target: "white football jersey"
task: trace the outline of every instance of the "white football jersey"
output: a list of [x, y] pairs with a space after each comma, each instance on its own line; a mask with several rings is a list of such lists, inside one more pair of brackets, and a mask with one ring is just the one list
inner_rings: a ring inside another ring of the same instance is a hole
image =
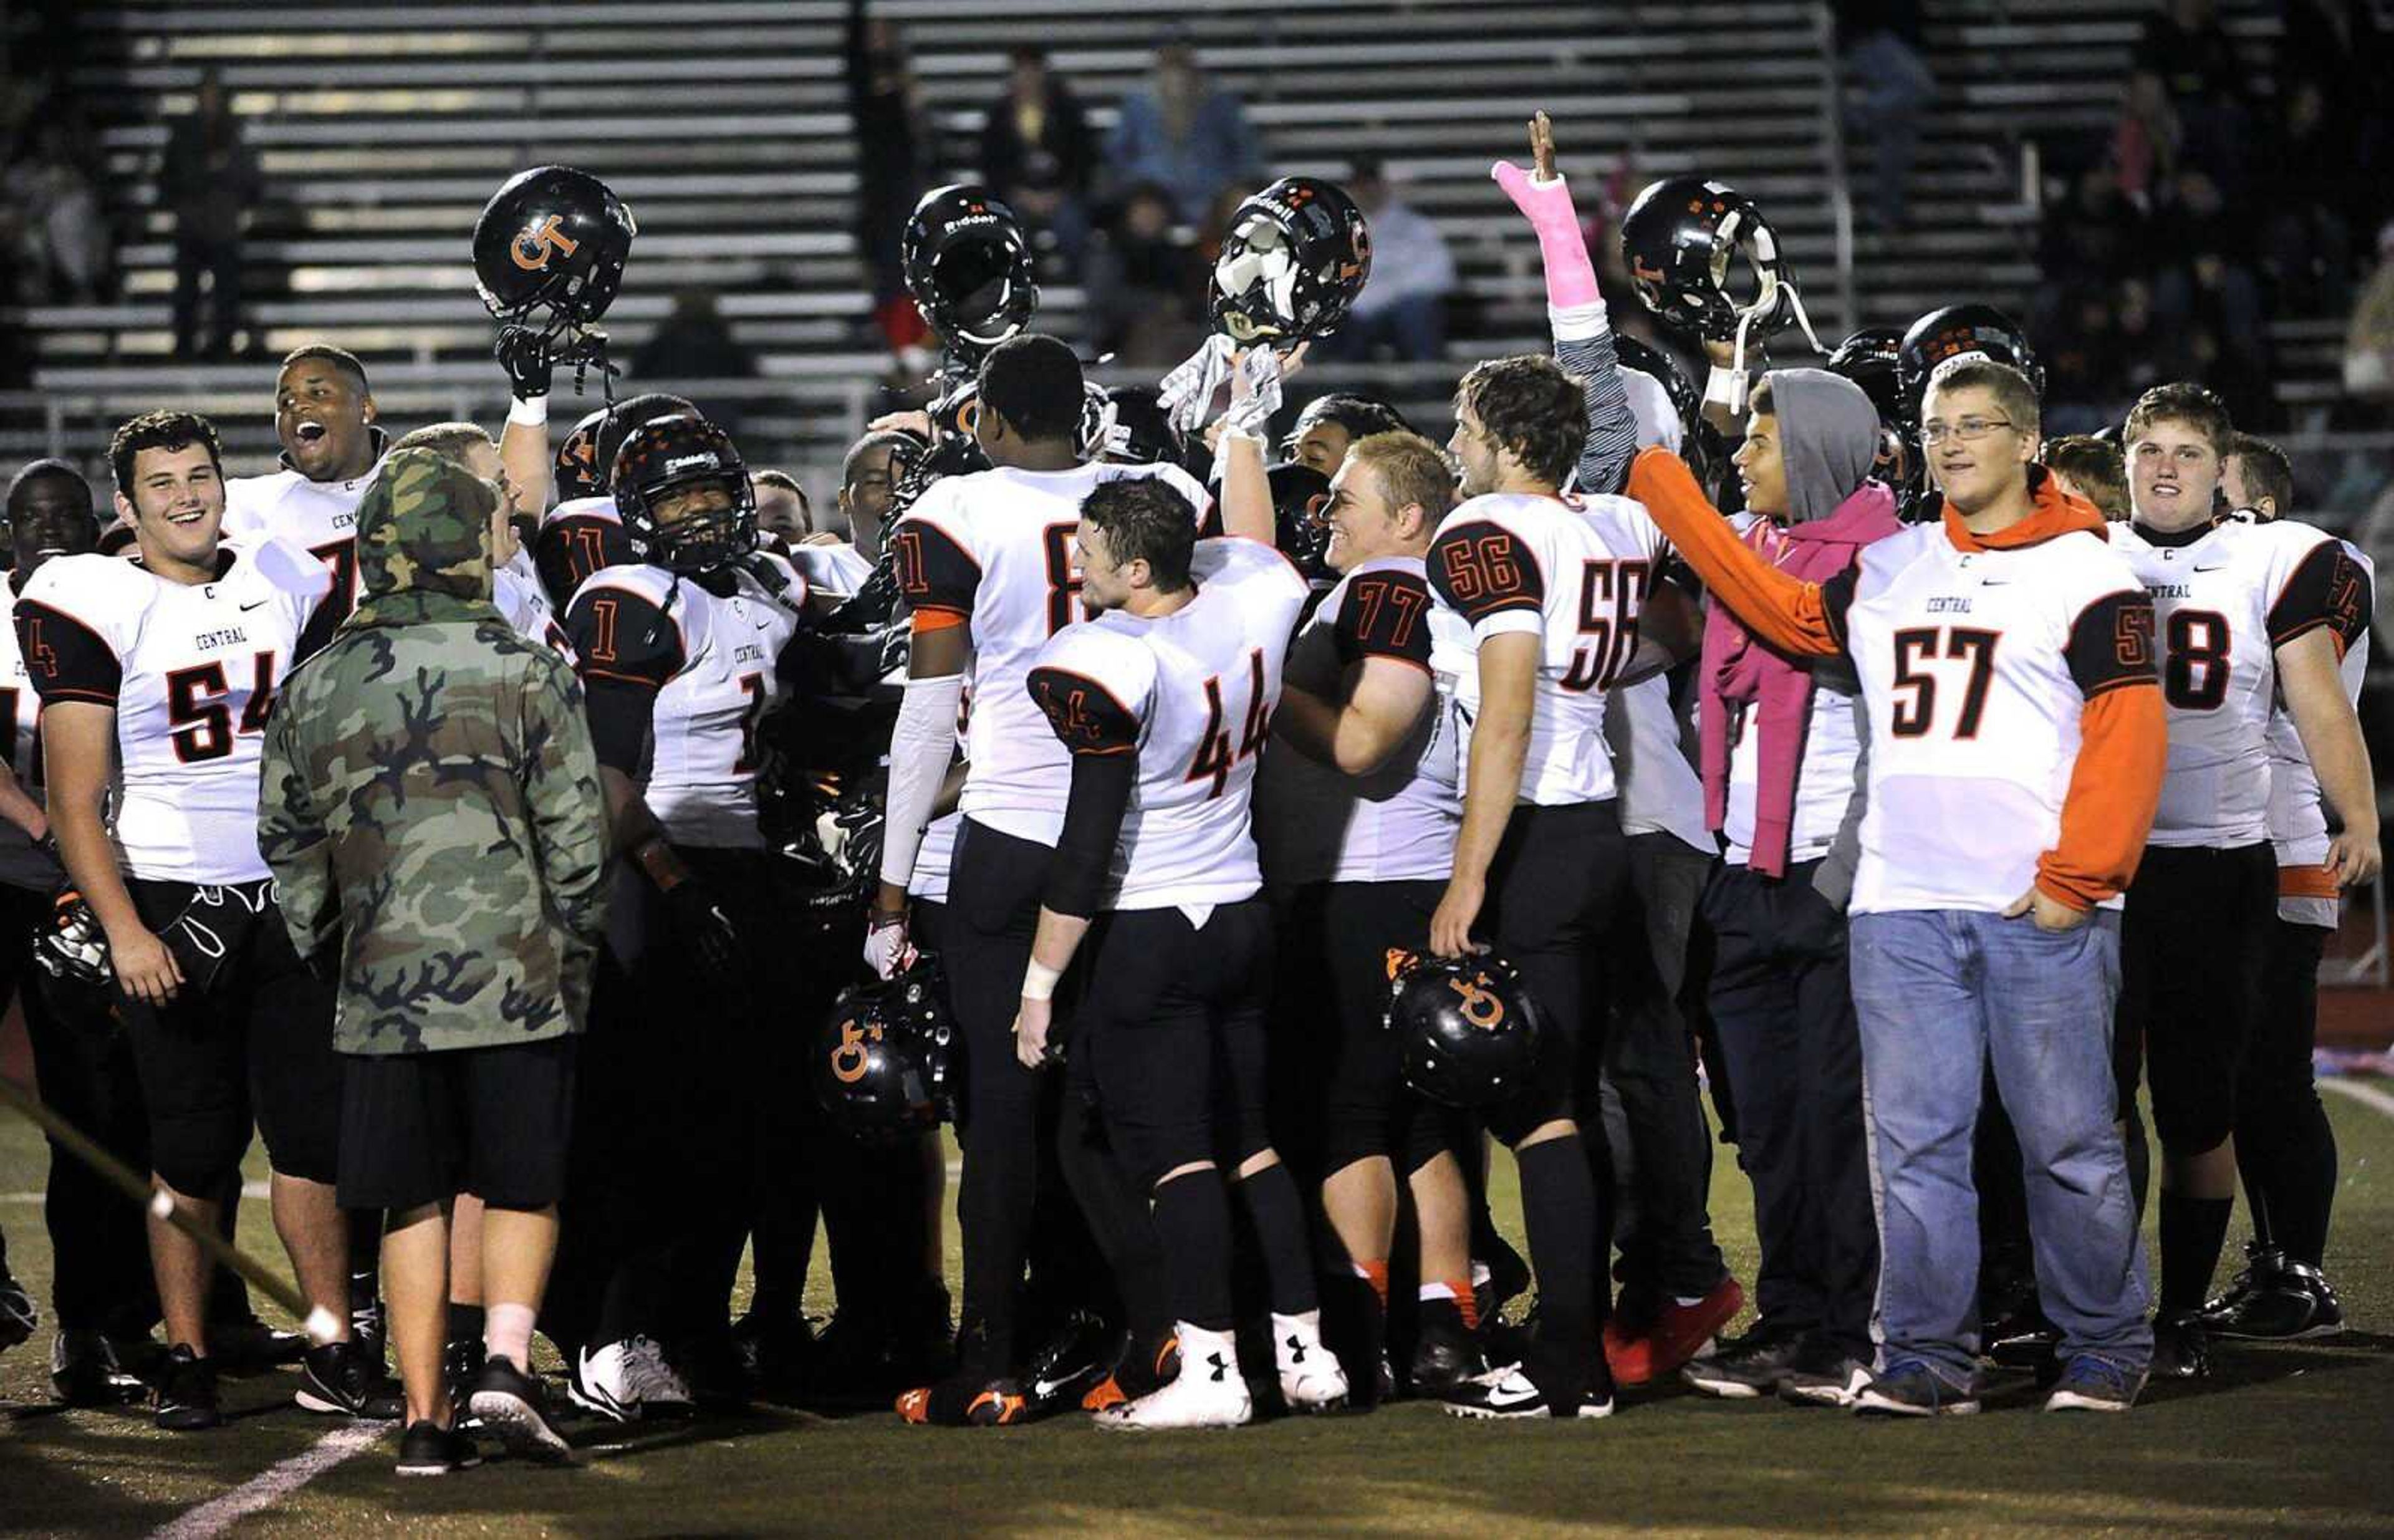
[[388, 441], [380, 429], [373, 429], [377, 459], [362, 477], [350, 481], [315, 482], [289, 467], [262, 476], [230, 479], [226, 483], [226, 508], [220, 534], [226, 540], [253, 546], [272, 537], [307, 548], [334, 572], [332, 600], [337, 616], [345, 616], [355, 605], [361, 593], [356, 550], [356, 512], [365, 494], [375, 485], [386, 457]]
[[1667, 833], [1707, 856], [1717, 849], [1706, 823], [1703, 783], [1686, 753], [1667, 674], [1658, 674], [1633, 685], [1614, 687], [1606, 709], [1605, 734], [1616, 775], [1620, 821], [1624, 835]]
[[2129, 524], [2115, 528], [2113, 545], [2134, 568], [2154, 605], [2169, 734], [2168, 769], [2150, 842], [2157, 846], [2231, 848], [2267, 839], [2269, 772], [2266, 735], [2276, 699], [2276, 648], [2312, 629], [2335, 623], [2334, 607], [2360, 602], [2366, 586], [2353, 582], [2342, 545], [2316, 529], [2288, 520], [2261, 524], [2231, 520], [2192, 532], [2181, 544]]
[[719, 595], [695, 580], [650, 564], [603, 569], [582, 586], [569, 607], [566, 630], [585, 679], [634, 685], [651, 693], [645, 749], [639, 768], [617, 764], [641, 784], [643, 799], [676, 846], [763, 849], [756, 782], [763, 761], [756, 732], [765, 715], [787, 694], [776, 663], [795, 631], [806, 591], [804, 580], [783, 564], [789, 586], [778, 599], [745, 568], [728, 569], [730, 592]]
[[[1861, 746], [1861, 710], [1857, 697], [1816, 683], [1805, 732], [1789, 835], [1787, 859], [1790, 865], [1822, 859], [1830, 852], [1856, 790], [1856, 775]], [[1729, 845], [1723, 858], [1731, 865], [1751, 864], [1760, 780], [1760, 736], [1750, 711], [1741, 710], [1731, 725], [1732, 739], [1722, 833]]]
[[116, 713], [117, 780], [112, 834], [125, 869], [136, 877], [211, 885], [258, 880], [270, 875], [256, 842], [262, 736], [277, 687], [290, 667], [303, 629], [332, 589], [325, 563], [295, 543], [223, 544], [217, 580], [197, 586], [164, 581], [135, 562], [94, 554], [52, 559], [35, 573], [16, 606], [15, 625], [32, 681], [46, 704], [67, 701], [110, 704]]
[[1009, 836], [1052, 846], [1059, 836], [1069, 787], [1069, 754], [1049, 731], [1025, 686], [1033, 662], [1048, 638], [1082, 618], [1074, 546], [1081, 500], [1101, 481], [1158, 476], [1181, 492], [1201, 521], [1211, 505], [1203, 488], [1177, 467], [1089, 464], [1060, 471], [1036, 472], [1006, 467], [942, 479], [926, 490], [888, 535], [900, 592], [916, 614], [942, 613], [968, 625], [973, 655], [966, 681], [975, 702], [967, 735], [968, 770], [959, 810]]
[[520, 548], [513, 560], [493, 568], [493, 602], [510, 625], [522, 637], [548, 646], [571, 661], [573, 653], [545, 591], [533, 571], [528, 553]]
[[[1494, 635], [1519, 631], [1540, 638], [1541, 655], [1519, 800], [1538, 805], [1566, 805], [1611, 799], [1617, 787], [1604, 732], [1606, 692], [1638, 648], [1637, 620], [1667, 543], [1640, 503], [1615, 495], [1552, 496], [1505, 494], [1469, 498], [1440, 521], [1427, 569], [1440, 600], [1469, 621], [1476, 643]], [[1477, 667], [1464, 670], [1458, 688], [1467, 764], [1469, 724], [1479, 713]]]
[[37, 801], [41, 799], [44, 779], [37, 729], [41, 701], [28, 674], [13, 625], [17, 603], [17, 579], [15, 573], [0, 573], [0, 733], [4, 733], [7, 767], [20, 784]]
[[961, 813], [951, 812], [933, 819], [925, 829], [907, 889], [911, 899], [944, 903], [947, 898], [955, 846], [963, 821]]
[[1420, 558], [1391, 557], [1362, 563], [1343, 576], [1314, 610], [1290, 646], [1285, 666], [1287, 682], [1333, 704], [1345, 700], [1348, 670], [1369, 657], [1393, 658], [1429, 673], [1436, 691], [1422, 719], [1377, 771], [1352, 778], [1283, 743], [1264, 757], [1256, 786], [1255, 824], [1264, 872], [1273, 885], [1446, 879], [1462, 811], [1454, 696], [1458, 677], [1472, 665], [1473, 640], [1462, 617], [1433, 601]]
[[873, 562], [862, 555], [852, 543], [827, 546], [798, 544], [791, 546], [787, 556], [795, 568], [806, 578], [810, 589], [821, 594], [852, 596], [872, 573]]
[[[1138, 774], [1106, 886], [1105, 909], [1183, 907], [1201, 927], [1211, 906], [1252, 898], [1262, 886], [1249, 813], [1257, 758], [1267, 740], [1293, 629], [1310, 593], [1305, 579], [1276, 548], [1242, 538], [1200, 541], [1190, 569], [1198, 592], [1187, 605], [1166, 616], [1143, 619], [1117, 611], [1067, 627], [1042, 646], [1029, 673], [1028, 690], [1059, 749], [1083, 754], [1137, 753]], [[976, 730], [992, 704], [983, 695], [973, 713]]]
[[[2339, 894], [2323, 869], [2330, 844], [2328, 822], [2321, 788], [2292, 717], [2280, 704], [2271, 713], [2265, 739], [2269, 765], [2269, 830], [2281, 871], [2280, 917], [2292, 922], [2333, 928], [2339, 922]], [[2336, 606], [2336, 626], [2341, 654], [2340, 673], [2348, 696], [2357, 703], [2367, 670], [2369, 627], [2374, 607], [2374, 564], [2356, 546], [2348, 542], [2342, 546], [2361, 585], [2354, 602]]]
[[2127, 561], [2092, 530], [2072, 530], [2032, 546], [1960, 549], [1941, 523], [1916, 524], [1862, 548], [1856, 567], [1822, 587], [1823, 602], [1859, 676], [1869, 716], [1871, 767], [1852, 914], [1928, 909], [2001, 912], [2032, 886], [2042, 853], [2059, 845], [2061, 813], [2078, 756], [2084, 702], [2108, 690], [2151, 680], [2155, 670], [2151, 605]]

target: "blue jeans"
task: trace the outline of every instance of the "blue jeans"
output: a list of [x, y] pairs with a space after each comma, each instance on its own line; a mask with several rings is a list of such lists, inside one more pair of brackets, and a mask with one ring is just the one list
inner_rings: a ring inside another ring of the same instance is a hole
[[1850, 969], [1862, 1045], [1865, 1108], [1883, 1258], [1874, 1324], [1881, 1367], [1915, 1359], [1958, 1389], [1976, 1385], [1980, 1238], [1970, 1158], [1985, 1064], [1991, 1056], [1997, 1086], [2019, 1135], [2041, 1305], [2062, 1335], [2062, 1355], [2097, 1354], [2137, 1373], [2151, 1357], [2146, 1272], [2117, 1113], [2109, 1043], [2120, 981], [2118, 915], [2103, 912], [2072, 931], [2045, 932], [2030, 919], [1958, 910], [1861, 915], [1851, 921]]

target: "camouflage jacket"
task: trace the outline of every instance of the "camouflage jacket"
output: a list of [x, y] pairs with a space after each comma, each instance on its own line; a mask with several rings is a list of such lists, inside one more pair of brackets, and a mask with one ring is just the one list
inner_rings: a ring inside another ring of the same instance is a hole
[[581, 689], [569, 664], [515, 632], [492, 603], [491, 522], [496, 490], [430, 450], [394, 454], [356, 516], [363, 599], [325, 648], [290, 674], [268, 727], [258, 833], [295, 943], [303, 955], [335, 954], [340, 960], [336, 1048], [369, 1055], [504, 1046], [575, 1032], [583, 1025], [604, 915], [608, 849], [602, 796]]

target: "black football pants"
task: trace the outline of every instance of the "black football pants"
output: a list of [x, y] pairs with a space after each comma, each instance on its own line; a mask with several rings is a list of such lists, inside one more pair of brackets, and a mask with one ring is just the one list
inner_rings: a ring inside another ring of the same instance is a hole
[[2316, 1037], [2319, 968], [2332, 930], [2276, 918], [2269, 928], [2263, 975], [2262, 1003], [2237, 1086], [2236, 1155], [2258, 1240], [2283, 1251], [2289, 1259], [2318, 1267], [2322, 1259], [2337, 1178], [2335, 1137], [2313, 1082], [2312, 1053]]
[[1650, 1319], [1671, 1298], [1702, 1296], [1720, 1283], [1728, 1270], [1709, 1226], [1711, 1139], [1700, 1103], [1693, 1040], [1679, 1001], [1688, 972], [1690, 939], [1715, 858], [1665, 832], [1627, 836], [1628, 883], [1606, 942], [1612, 967], [1611, 1016], [1604, 1041], [1599, 1099], [1592, 1099], [1584, 1068], [1580, 1121], [1584, 1130], [1601, 1129], [1616, 1171], [1616, 1230], [1623, 1310], [1633, 1319]]

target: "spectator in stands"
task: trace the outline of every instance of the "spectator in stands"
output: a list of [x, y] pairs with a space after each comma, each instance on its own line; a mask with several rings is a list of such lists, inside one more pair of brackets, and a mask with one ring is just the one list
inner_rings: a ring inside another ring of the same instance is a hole
[[2186, 165], [2174, 180], [2171, 198], [2154, 214], [2151, 248], [2161, 261], [2154, 285], [2155, 305], [2165, 324], [2176, 331], [2193, 319], [2209, 323], [2240, 363], [2259, 369], [2267, 363], [2268, 347], [2258, 279], [2253, 264], [2252, 220], [2247, 211], [2232, 207], [2216, 180], [2203, 170]]
[[1113, 220], [1091, 246], [1086, 288], [1097, 349], [1116, 353], [1122, 364], [1132, 367], [1170, 366], [1186, 357], [1202, 336], [1205, 270], [1185, 230], [1177, 223], [1172, 197], [1160, 184], [1138, 183], [1127, 189]]
[[[2394, 221], [2390, 221], [2377, 232], [2378, 266], [2365, 283], [2351, 314], [2345, 338], [2343, 362], [2344, 386], [2349, 393], [2380, 401], [2394, 400]], [[2380, 586], [2394, 586], [2393, 581]]]
[[[243, 219], [262, 191], [263, 178], [257, 156], [247, 145], [217, 71], [211, 67], [201, 77], [193, 113], [178, 121], [170, 131], [161, 174], [160, 204], [173, 212], [176, 223], [175, 329], [178, 357], [229, 358], [240, 316]], [[209, 278], [209, 323], [204, 355], [199, 350], [202, 275]]]
[[89, 304], [97, 301], [109, 285], [113, 253], [97, 189], [97, 179], [76, 156], [76, 137], [69, 122], [53, 116], [36, 131], [33, 153], [8, 167], [0, 183], [0, 192], [19, 214], [16, 246], [30, 299], [39, 302], [60, 299]]
[[927, 165], [933, 139], [921, 85], [914, 72], [901, 33], [891, 20], [867, 16], [866, 0], [849, 0], [845, 36], [845, 68], [849, 107], [856, 133], [859, 188], [857, 241], [872, 280], [875, 323], [894, 350], [919, 347], [927, 333], [904, 287], [901, 246], [903, 231], [914, 204], [928, 185]]
[[2143, 270], [2145, 259], [2145, 217], [2136, 204], [2124, 195], [2118, 177], [2108, 167], [2093, 165], [2080, 174], [2068, 199], [2048, 209], [2040, 238], [2040, 261], [2046, 273], [2058, 282], [2109, 284]]
[[2172, 99], [2181, 103], [2207, 101], [2219, 92], [2240, 95], [2245, 87], [2234, 46], [2218, 19], [2216, 0], [2168, 0], [2163, 9], [2145, 20], [2138, 59], [2157, 72]]
[[1201, 72], [1193, 46], [1184, 33], [1167, 34], [1158, 48], [1152, 84], [1125, 95], [1107, 151], [1109, 167], [1120, 186], [1151, 181], [1166, 190], [1178, 220], [1193, 225], [1203, 222], [1217, 196], [1227, 190], [1254, 191], [1245, 184], [1259, 182], [1265, 166], [1261, 147], [1236, 95], [1212, 86]]
[[2150, 210], [2160, 190], [2175, 173], [2183, 131], [2161, 74], [2150, 69], [2138, 68], [2129, 78], [2125, 100], [2112, 136], [2111, 159], [2122, 192], [2140, 210]]
[[[644, 382], [666, 382], [677, 386], [700, 381], [752, 378], [760, 371], [756, 355], [734, 336], [711, 292], [689, 289], [677, 296], [672, 312], [631, 356], [631, 375]], [[709, 418], [736, 435], [743, 401], [717, 393], [708, 396]]]
[[2124, 521], [2130, 517], [2130, 505], [2123, 452], [2117, 443], [2089, 436], [2076, 435], [2046, 440], [2039, 458], [2065, 493], [2093, 504], [2108, 521]]
[[1446, 242], [1436, 224], [1398, 198], [1377, 157], [1357, 158], [1347, 189], [1367, 217], [1373, 249], [1372, 276], [1339, 334], [1326, 340], [1328, 359], [1364, 361], [1386, 349], [1399, 362], [1427, 362], [1444, 355], [1447, 299], [1457, 286], [1456, 270]]
[[1058, 251], [1071, 273], [1079, 272], [1090, 228], [1086, 203], [1097, 151], [1080, 102], [1069, 86], [1052, 72], [1043, 48], [1022, 44], [1013, 50], [1007, 89], [987, 111], [980, 145], [982, 180], [1016, 211], [1042, 246]]
[[2278, 117], [2268, 152], [2269, 175], [2263, 185], [2263, 200], [2269, 210], [2262, 230], [2262, 253], [2279, 306], [2298, 315], [2341, 314], [2350, 303], [2354, 217], [2366, 216], [2367, 202], [2374, 193], [2351, 176], [2350, 136], [2355, 124], [2334, 124], [2328, 118], [2325, 88], [2317, 77], [2295, 78], [2275, 102]]
[[1835, 6], [1840, 51], [1849, 71], [1861, 80], [1861, 90], [1854, 119], [1874, 142], [1871, 201], [1862, 217], [1883, 230], [1894, 231], [1903, 225], [1907, 185], [1919, 137], [1922, 117], [1935, 98], [1936, 81], [1924, 55], [1922, 6], [1916, 0], [1841, 0]]

